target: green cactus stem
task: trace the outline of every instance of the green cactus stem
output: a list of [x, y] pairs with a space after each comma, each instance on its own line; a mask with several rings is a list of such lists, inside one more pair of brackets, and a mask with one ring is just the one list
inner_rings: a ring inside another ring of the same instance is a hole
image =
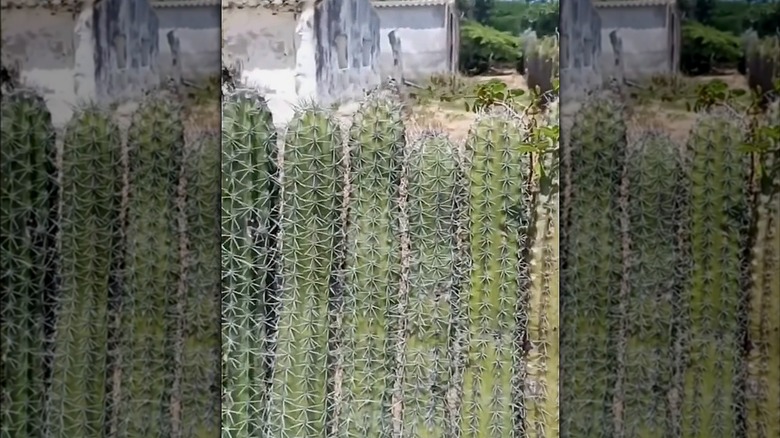
[[405, 374], [406, 426], [410, 437], [439, 437], [447, 434], [447, 392], [451, 384], [449, 348], [449, 334], [454, 324], [452, 306], [457, 297], [452, 294], [455, 270], [457, 213], [456, 206], [456, 187], [459, 171], [455, 147], [443, 133], [424, 132], [412, 148], [409, 169], [409, 220], [411, 271], [408, 312], [409, 341], [407, 345]]
[[617, 339], [613, 339], [612, 322], [622, 273], [618, 199], [626, 144], [626, 130], [621, 107], [615, 97], [607, 94], [597, 94], [576, 115], [569, 137], [571, 176], [566, 180], [577, 183], [565, 188], [568, 224], [564, 224], [566, 238], [563, 242], [561, 313], [561, 357], [562, 391], [560, 410], [568, 413], [560, 424], [561, 436], [613, 436], [612, 402], [616, 364], [614, 354]]
[[111, 271], [121, 254], [120, 206], [122, 185], [121, 170], [121, 135], [118, 127], [111, 119], [110, 113], [97, 106], [89, 106], [79, 110], [66, 128], [63, 147], [62, 168], [62, 208], [60, 226], [62, 289], [58, 305], [51, 392], [51, 433], [55, 436], [101, 436], [106, 425], [107, 399], [106, 387], [109, 376], [108, 328], [109, 322], [109, 294], [116, 273]]
[[471, 130], [467, 144], [470, 155], [469, 183], [470, 191], [470, 231], [471, 269], [468, 299], [469, 361], [464, 377], [463, 432], [464, 437], [515, 436], [525, 429], [525, 419], [516, 414], [522, 411], [524, 401], [515, 399], [515, 393], [523, 393], [512, 385], [525, 385], [524, 366], [517, 363], [515, 357], [525, 357], [525, 351], [515, 351], [519, 323], [524, 332], [527, 315], [515, 315], [518, 302], [527, 300], [528, 290], [521, 290], [521, 284], [527, 283], [528, 275], [526, 263], [521, 263], [519, 257], [525, 242], [530, 213], [527, 185], [530, 173], [529, 156], [522, 151], [523, 134], [518, 124], [508, 116], [498, 113], [481, 115]]
[[278, 438], [289, 437], [303, 438], [324, 436], [328, 413], [333, 407], [332, 391], [328, 391], [328, 371], [334, 359], [327, 353], [330, 327], [329, 301], [334, 294], [332, 287], [339, 272], [338, 236], [343, 228], [339, 223], [343, 186], [343, 149], [338, 125], [324, 110], [308, 106], [298, 111], [288, 126], [283, 156], [282, 195], [282, 283], [273, 381], [270, 397], [269, 436]]
[[4, 438], [42, 436], [44, 432], [44, 402], [46, 359], [46, 320], [49, 316], [48, 304], [54, 297], [54, 287], [51, 269], [54, 261], [53, 243], [54, 229], [52, 218], [56, 208], [56, 196], [54, 160], [54, 131], [51, 124], [51, 116], [42, 98], [29, 91], [19, 90], [2, 96], [2, 147], [0, 151], [0, 299], [0, 339], [2, 355], [0, 363], [0, 383], [2, 394], [0, 401], [0, 436]]
[[169, 99], [161, 96], [146, 100], [135, 114], [128, 134], [129, 152], [129, 176], [130, 192], [128, 209], [127, 250], [127, 286], [123, 304], [124, 312], [121, 332], [126, 336], [123, 357], [124, 398], [125, 420], [120, 434], [131, 437], [142, 436], [150, 438], [168, 436], [171, 432], [169, 404], [173, 373], [169, 366], [172, 362], [174, 318], [173, 300], [177, 290], [179, 267], [179, 249], [176, 196], [180, 176], [181, 156], [183, 149], [183, 128], [178, 106]]
[[742, 403], [739, 380], [743, 370], [741, 360], [740, 318], [739, 311], [742, 298], [742, 250], [748, 225], [746, 154], [739, 150], [744, 141], [741, 120], [722, 109], [699, 115], [687, 144], [687, 152], [690, 163], [688, 179], [690, 186], [689, 232], [692, 261], [689, 298], [690, 316], [688, 323], [688, 366], [685, 373], [685, 395], [682, 405], [682, 437], [727, 437], [740, 433], [734, 408]]
[[222, 358], [223, 368], [222, 437], [227, 438], [247, 438], [255, 436], [267, 436], [267, 398], [270, 385], [274, 332], [268, 329], [272, 326], [270, 306], [278, 268], [277, 264], [276, 235], [278, 228], [278, 174], [276, 164], [276, 133], [270, 112], [264, 100], [253, 92], [239, 90], [223, 99], [222, 152], [222, 267], [223, 274], [222, 313]]

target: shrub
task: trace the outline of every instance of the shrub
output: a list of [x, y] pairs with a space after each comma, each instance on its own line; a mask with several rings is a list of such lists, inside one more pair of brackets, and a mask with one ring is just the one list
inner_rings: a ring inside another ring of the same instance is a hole
[[488, 25], [502, 31], [514, 34], [519, 34], [526, 30], [530, 29], [536, 32], [538, 36], [550, 36], [554, 34], [559, 25], [559, 7], [558, 3], [529, 4], [513, 2], [500, 2], [495, 4], [491, 14], [487, 21]]
[[727, 32], [720, 31], [712, 27], [695, 22], [690, 22], [683, 25], [682, 30], [681, 69], [688, 74], [706, 74], [711, 72], [714, 67], [723, 67], [736, 66], [741, 56], [741, 43], [739, 37]]
[[512, 35], [472, 21], [465, 21], [461, 26], [460, 68], [465, 73], [474, 75], [484, 73], [492, 67], [497, 65], [514, 63], [517, 59], [520, 45], [519, 38]]

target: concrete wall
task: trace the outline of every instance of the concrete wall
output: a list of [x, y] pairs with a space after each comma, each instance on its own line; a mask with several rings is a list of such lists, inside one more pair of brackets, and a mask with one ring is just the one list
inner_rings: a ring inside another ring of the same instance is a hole
[[159, 28], [157, 16], [146, 0], [103, 0], [94, 6], [92, 35], [94, 46], [96, 87], [97, 95], [100, 100], [112, 100], [141, 94], [146, 90], [159, 83]]
[[340, 100], [349, 100], [363, 96], [363, 90], [377, 85], [380, 80], [378, 62], [379, 56], [379, 20], [368, 0], [324, 0], [313, 5], [306, 5], [299, 14], [261, 7], [225, 8], [222, 12], [222, 54], [225, 65], [239, 64], [243, 83], [257, 88], [265, 95], [277, 126], [288, 122], [294, 114], [294, 106], [304, 100], [312, 99], [324, 105]]
[[602, 53], [600, 62], [606, 75], [613, 75], [614, 55], [609, 39], [609, 33], [616, 29], [623, 42], [623, 58], [625, 77], [629, 79], [637, 79], [656, 74], [667, 74], [672, 72], [673, 66], [672, 54], [670, 48], [669, 34], [666, 29], [667, 14], [665, 5], [659, 6], [632, 7], [628, 8], [620, 7], [599, 8], [598, 12], [601, 18], [602, 28], [601, 32], [602, 48]]
[[93, 8], [86, 5], [78, 14], [66, 9], [28, 8], [11, 8], [2, 10], [2, 63], [19, 68], [21, 82], [36, 89], [45, 97], [52, 114], [53, 123], [59, 127], [71, 119], [72, 107], [82, 101], [91, 100], [107, 102], [138, 94], [160, 82], [156, 70], [158, 39], [157, 21], [146, 0], [104, 0]]
[[381, 70], [383, 76], [390, 75], [393, 71], [393, 63], [392, 50], [389, 43], [388, 34], [394, 30], [401, 41], [401, 50], [405, 77], [412, 79], [420, 79], [436, 74], [448, 73], [450, 70], [448, 61], [450, 56], [449, 50], [445, 16], [446, 11], [444, 5], [425, 6], [381, 7], [376, 8], [380, 20], [381, 32]]
[[561, 87], [560, 94], [564, 100], [574, 99], [583, 94], [588, 90], [600, 85], [603, 81], [600, 65], [602, 49], [602, 29], [601, 19], [590, 0], [561, 0], [560, 53], [560, 73]]
[[180, 42], [180, 57], [182, 77], [193, 81], [220, 74], [221, 34], [221, 5], [212, 6], [174, 7], [155, 7], [159, 23], [160, 67], [160, 71], [163, 76], [175, 76], [176, 72], [173, 63], [172, 53], [168, 41], [168, 33], [172, 30]]

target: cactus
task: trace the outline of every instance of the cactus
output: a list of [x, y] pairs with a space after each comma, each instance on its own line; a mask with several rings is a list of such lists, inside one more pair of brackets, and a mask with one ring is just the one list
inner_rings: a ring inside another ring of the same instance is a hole
[[118, 273], [112, 271], [121, 255], [119, 218], [122, 186], [120, 153], [121, 137], [118, 127], [101, 107], [89, 106], [79, 110], [65, 130], [62, 163], [62, 209], [60, 221], [60, 238], [62, 289], [58, 305], [51, 392], [51, 433], [56, 436], [100, 436], [106, 424], [107, 400], [106, 388], [109, 375], [108, 329], [109, 321], [109, 293]]
[[51, 270], [54, 260], [53, 243], [54, 229], [52, 217], [56, 204], [56, 189], [54, 183], [54, 133], [51, 123], [51, 116], [41, 98], [26, 90], [2, 93], [2, 144], [0, 159], [0, 299], [0, 327], [2, 347], [2, 360], [0, 364], [0, 384], [2, 391], [0, 402], [0, 437], [5, 438], [44, 435], [44, 381], [46, 369], [46, 345], [49, 304], [54, 297], [54, 284]]
[[259, 435], [266, 436], [267, 411], [266, 402], [270, 383], [274, 332], [268, 329], [276, 324], [271, 319], [277, 270], [276, 239], [278, 228], [278, 174], [276, 164], [276, 135], [271, 115], [263, 99], [252, 92], [239, 90], [223, 99], [222, 152], [222, 267], [223, 273], [222, 316], [222, 353], [223, 371], [222, 436], [226, 438], [246, 438]]
[[411, 154], [409, 177], [409, 224], [411, 247], [411, 273], [408, 312], [409, 339], [406, 356], [408, 361], [405, 374], [406, 425], [410, 437], [433, 437], [446, 436], [451, 427], [447, 423], [446, 393], [452, 381], [449, 351], [449, 334], [455, 323], [452, 308], [460, 298], [452, 293], [456, 251], [456, 186], [459, 172], [455, 147], [445, 135], [427, 131], [417, 141]]
[[[749, 375], [748, 382], [747, 435], [758, 438], [768, 438], [780, 434], [780, 387], [776, 384], [780, 379], [780, 326], [777, 316], [780, 312], [780, 206], [780, 181], [777, 174], [769, 173], [759, 192], [755, 244], [753, 250], [753, 286], [749, 304], [748, 337], [751, 347], [747, 353]], [[780, 154], [780, 143], [775, 139], [761, 163], [766, 171], [776, 171]], [[774, 103], [763, 122], [765, 126], [780, 126], [780, 104]]]
[[[527, 436], [539, 438], [558, 436], [558, 390], [559, 350], [557, 334], [559, 330], [558, 279], [559, 238], [558, 225], [559, 200], [558, 145], [554, 144], [552, 149], [540, 157], [545, 172], [535, 186], [535, 203], [532, 218], [534, 226], [529, 229], [536, 231], [532, 241], [534, 245], [530, 249], [530, 268], [533, 281], [528, 304], [528, 336], [531, 349], [528, 354], [528, 368], [526, 381], [527, 391]], [[546, 126], [559, 126], [558, 101], [550, 102], [545, 122]]]
[[745, 142], [740, 119], [725, 111], [715, 111], [700, 115], [688, 141], [687, 152], [690, 162], [688, 180], [690, 185], [689, 220], [690, 249], [692, 257], [690, 284], [688, 335], [688, 365], [685, 375], [685, 395], [682, 405], [682, 437], [725, 437], [741, 433], [738, 418], [733, 412], [735, 406], [744, 406], [740, 389], [740, 376], [744, 371], [741, 361], [740, 314], [742, 299], [742, 249], [745, 244], [745, 232], [748, 226], [746, 155], [738, 149]]
[[351, 407], [344, 414], [350, 421], [348, 432], [355, 436], [389, 436], [391, 432], [390, 400], [395, 369], [393, 359], [392, 331], [398, 317], [397, 301], [399, 282], [400, 249], [398, 235], [399, 206], [398, 201], [402, 154], [405, 146], [405, 132], [398, 103], [394, 99], [371, 96], [356, 113], [349, 132], [350, 170], [348, 276], [344, 326], [345, 343], [350, 354], [347, 374], [352, 376], [346, 386]]
[[123, 304], [122, 333], [127, 337], [124, 341], [123, 376], [126, 380], [123, 409], [124, 423], [121, 434], [126, 436], [167, 437], [171, 429], [169, 409], [170, 391], [173, 376], [169, 366], [172, 361], [173, 341], [173, 298], [176, 292], [180, 264], [176, 204], [176, 191], [180, 175], [180, 155], [183, 149], [183, 129], [178, 106], [160, 96], [145, 101], [135, 114], [128, 134], [130, 195], [128, 208], [126, 293]]
[[184, 339], [181, 363], [181, 402], [182, 436], [196, 438], [215, 437], [220, 427], [219, 416], [219, 353], [221, 344], [219, 334], [215, 329], [220, 308], [220, 188], [215, 182], [220, 180], [220, 153], [219, 132], [198, 132], [198, 138], [187, 147], [184, 163], [185, 200], [183, 213], [186, 226], [187, 251], [186, 256], [185, 296], [177, 304], [182, 308]]
[[529, 157], [520, 151], [524, 137], [518, 124], [505, 114], [497, 113], [482, 115], [472, 128], [467, 145], [470, 155], [469, 183], [470, 191], [470, 230], [471, 268], [468, 301], [469, 363], [464, 376], [464, 435], [468, 437], [509, 436], [521, 436], [526, 425], [521, 417], [524, 407], [516, 395], [512, 384], [521, 385], [525, 378], [522, 364], [516, 363], [515, 358], [524, 356], [524, 351], [515, 351], [515, 339], [526, 339], [524, 307], [515, 315], [517, 303], [526, 301], [528, 290], [522, 287], [528, 280], [527, 263], [519, 258], [523, 246], [530, 216], [527, 187], [530, 170]]
[[567, 189], [568, 224], [563, 224], [567, 234], [564, 240], [561, 281], [564, 286], [561, 298], [562, 331], [560, 336], [561, 350], [561, 387], [565, 389], [562, 395], [560, 410], [569, 413], [560, 425], [562, 436], [613, 436], [611, 409], [616, 365], [614, 352], [616, 341], [613, 337], [611, 316], [615, 308], [622, 270], [618, 199], [627, 140], [622, 108], [615, 98], [607, 94], [597, 94], [577, 114], [570, 133], [571, 165], [571, 177], [566, 179], [577, 182]]
[[679, 263], [677, 247], [678, 229], [681, 223], [681, 209], [679, 195], [682, 191], [683, 171], [679, 147], [666, 136], [656, 132], [647, 132], [629, 149], [627, 162], [628, 190], [627, 216], [631, 239], [630, 244], [628, 279], [629, 289], [626, 297], [627, 335], [625, 362], [625, 435], [632, 437], [654, 437], [663, 435], [667, 427], [665, 420], [669, 408], [667, 404], [674, 373], [674, 360], [670, 334], [674, 328], [676, 299], [675, 288], [679, 286], [677, 271]]
[[342, 227], [339, 223], [343, 182], [341, 166], [343, 162], [341, 138], [338, 126], [323, 109], [308, 107], [298, 111], [288, 127], [283, 155], [282, 196], [282, 283], [273, 382], [271, 387], [268, 437], [319, 437], [325, 435], [325, 425], [329, 422], [328, 413], [334, 409], [328, 370], [341, 359], [328, 355], [330, 320], [330, 303], [336, 291], [332, 290], [339, 275], [338, 235], [342, 233]]

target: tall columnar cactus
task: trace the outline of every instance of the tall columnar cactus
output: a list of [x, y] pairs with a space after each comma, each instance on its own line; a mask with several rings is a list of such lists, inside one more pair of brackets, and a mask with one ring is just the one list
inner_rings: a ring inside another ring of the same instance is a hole
[[[222, 146], [222, 265], [223, 278], [222, 311], [222, 365], [223, 371], [222, 434], [223, 438], [247, 438], [260, 435], [266, 436], [267, 411], [266, 407], [275, 333], [274, 307], [276, 277], [278, 272], [276, 241], [278, 226], [279, 183], [276, 163], [277, 157], [276, 133], [271, 114], [263, 100], [251, 91], [239, 90], [223, 99]], [[291, 382], [296, 385], [309, 379], [307, 375]]]
[[184, 218], [186, 225], [186, 271], [183, 302], [178, 303], [182, 310], [184, 332], [181, 363], [181, 436], [199, 438], [215, 437], [220, 428], [219, 413], [220, 364], [219, 353], [221, 347], [220, 336], [217, 327], [220, 310], [220, 187], [219, 183], [221, 174], [220, 164], [221, 158], [219, 132], [197, 132], [197, 137], [187, 148], [184, 163]]
[[119, 218], [122, 186], [121, 167], [121, 137], [118, 126], [111, 120], [110, 113], [96, 106], [88, 106], [78, 111], [65, 130], [62, 161], [62, 209], [60, 223], [60, 238], [62, 289], [58, 304], [50, 403], [50, 433], [56, 436], [100, 436], [106, 426], [107, 398], [106, 388], [109, 377], [108, 327], [110, 290], [114, 287], [117, 273], [113, 271], [121, 254]]
[[179, 269], [179, 248], [176, 206], [176, 194], [180, 176], [180, 155], [183, 150], [183, 129], [178, 106], [161, 96], [144, 102], [135, 114], [128, 135], [129, 157], [129, 200], [127, 222], [126, 292], [123, 302], [122, 332], [125, 337], [122, 364], [124, 400], [122, 436], [163, 437], [170, 433], [170, 391], [173, 375], [171, 368], [173, 345], [173, 298], [176, 294]]
[[[753, 287], [749, 304], [749, 333], [750, 347], [748, 354], [747, 434], [752, 437], [767, 438], [780, 434], [780, 387], [776, 384], [780, 379], [780, 322], [777, 317], [780, 312], [780, 176], [777, 171], [780, 160], [780, 143], [775, 139], [761, 164], [770, 173], [773, 168], [775, 173], [764, 181], [759, 192], [755, 246], [753, 250]], [[780, 104], [775, 103], [767, 114], [764, 126], [780, 126]]]
[[338, 253], [339, 235], [344, 232], [339, 220], [342, 203], [343, 176], [342, 172], [343, 152], [339, 126], [323, 109], [309, 107], [299, 110], [288, 126], [283, 156], [282, 195], [282, 282], [273, 383], [271, 388], [268, 437], [324, 437], [329, 412], [333, 409], [334, 392], [328, 371], [339, 359], [328, 354], [330, 298], [336, 294], [331, 285], [338, 284], [340, 257]]
[[350, 377], [346, 386], [350, 403], [344, 418], [351, 420], [348, 431], [355, 436], [391, 436], [391, 393], [395, 375], [393, 331], [399, 316], [397, 299], [399, 286], [400, 242], [397, 235], [399, 214], [398, 198], [403, 148], [405, 147], [405, 132], [398, 103], [388, 97], [372, 96], [361, 107], [356, 114], [349, 132], [350, 170], [348, 275], [346, 311], [344, 323], [346, 347], [350, 354]]
[[743, 265], [742, 254], [748, 222], [746, 163], [746, 155], [739, 149], [744, 140], [740, 119], [722, 110], [700, 115], [686, 147], [690, 165], [689, 173], [690, 197], [689, 228], [692, 263], [689, 291], [690, 319], [688, 323], [689, 355], [685, 378], [685, 393], [682, 404], [682, 437], [724, 437], [739, 434], [738, 416], [734, 415], [735, 407], [743, 406], [740, 381], [744, 372], [742, 361], [742, 342], [740, 334]]
[[679, 228], [681, 224], [681, 199], [683, 175], [682, 159], [678, 146], [662, 133], [648, 132], [629, 148], [627, 163], [628, 192], [627, 217], [630, 234], [629, 268], [627, 278], [629, 288], [625, 299], [627, 328], [626, 333], [624, 417], [625, 437], [661, 437], [667, 429], [665, 419], [672, 408], [668, 405], [670, 392], [674, 389], [678, 393], [683, 388], [672, 388], [675, 358], [672, 346], [673, 323], [678, 316], [675, 311], [677, 298], [675, 291], [680, 285], [678, 277], [679, 256], [677, 249]]
[[562, 380], [561, 411], [567, 412], [567, 418], [560, 423], [561, 435], [569, 437], [590, 436], [612, 436], [612, 400], [616, 365], [614, 354], [618, 339], [614, 339], [611, 327], [612, 316], [620, 286], [621, 270], [621, 251], [618, 198], [626, 146], [626, 129], [621, 108], [616, 99], [607, 94], [593, 96], [576, 116], [570, 135], [571, 187], [565, 188], [567, 208], [566, 238], [563, 243], [561, 312], [563, 328], [560, 335]]
[[0, 275], [0, 326], [2, 349], [0, 365], [0, 384], [2, 391], [0, 402], [0, 437], [43, 436], [44, 413], [43, 409], [46, 344], [46, 323], [48, 303], [53, 297], [53, 285], [50, 271], [53, 259], [53, 226], [52, 215], [55, 210], [56, 194], [54, 183], [54, 133], [51, 123], [51, 116], [41, 98], [29, 91], [16, 91], [2, 96], [2, 147], [0, 151]]
[[410, 437], [435, 437], [446, 436], [451, 428], [447, 423], [447, 391], [454, 382], [451, 375], [450, 334], [456, 323], [452, 307], [460, 297], [452, 292], [456, 259], [456, 229], [457, 223], [456, 194], [459, 172], [456, 147], [442, 133], [426, 132], [414, 144], [409, 165], [409, 220], [411, 271], [408, 312], [409, 341], [407, 346], [405, 374], [405, 423]]
[[[527, 433], [530, 438], [558, 437], [558, 416], [559, 345], [558, 341], [559, 325], [559, 290], [558, 281], [559, 237], [558, 227], [559, 197], [558, 144], [554, 144], [549, 152], [539, 157], [545, 171], [535, 187], [535, 203], [532, 217], [535, 233], [529, 253], [532, 285], [528, 303], [528, 337], [531, 349], [528, 353], [527, 388], [526, 394], [527, 424]], [[550, 105], [543, 124], [548, 127], [559, 126], [558, 101], [553, 101]]]
[[522, 436], [525, 425], [523, 401], [518, 395], [525, 379], [524, 364], [516, 362], [515, 358], [525, 356], [524, 346], [520, 344], [521, 351], [515, 351], [517, 338], [526, 339], [526, 318], [524, 306], [518, 306], [518, 302], [527, 302], [527, 262], [518, 258], [525, 242], [530, 213], [527, 186], [530, 170], [528, 155], [521, 152], [524, 137], [519, 124], [505, 114], [495, 113], [482, 115], [472, 128], [467, 145], [470, 155], [469, 183], [470, 189], [470, 230], [471, 268], [468, 301], [469, 361], [464, 378], [463, 437]]

